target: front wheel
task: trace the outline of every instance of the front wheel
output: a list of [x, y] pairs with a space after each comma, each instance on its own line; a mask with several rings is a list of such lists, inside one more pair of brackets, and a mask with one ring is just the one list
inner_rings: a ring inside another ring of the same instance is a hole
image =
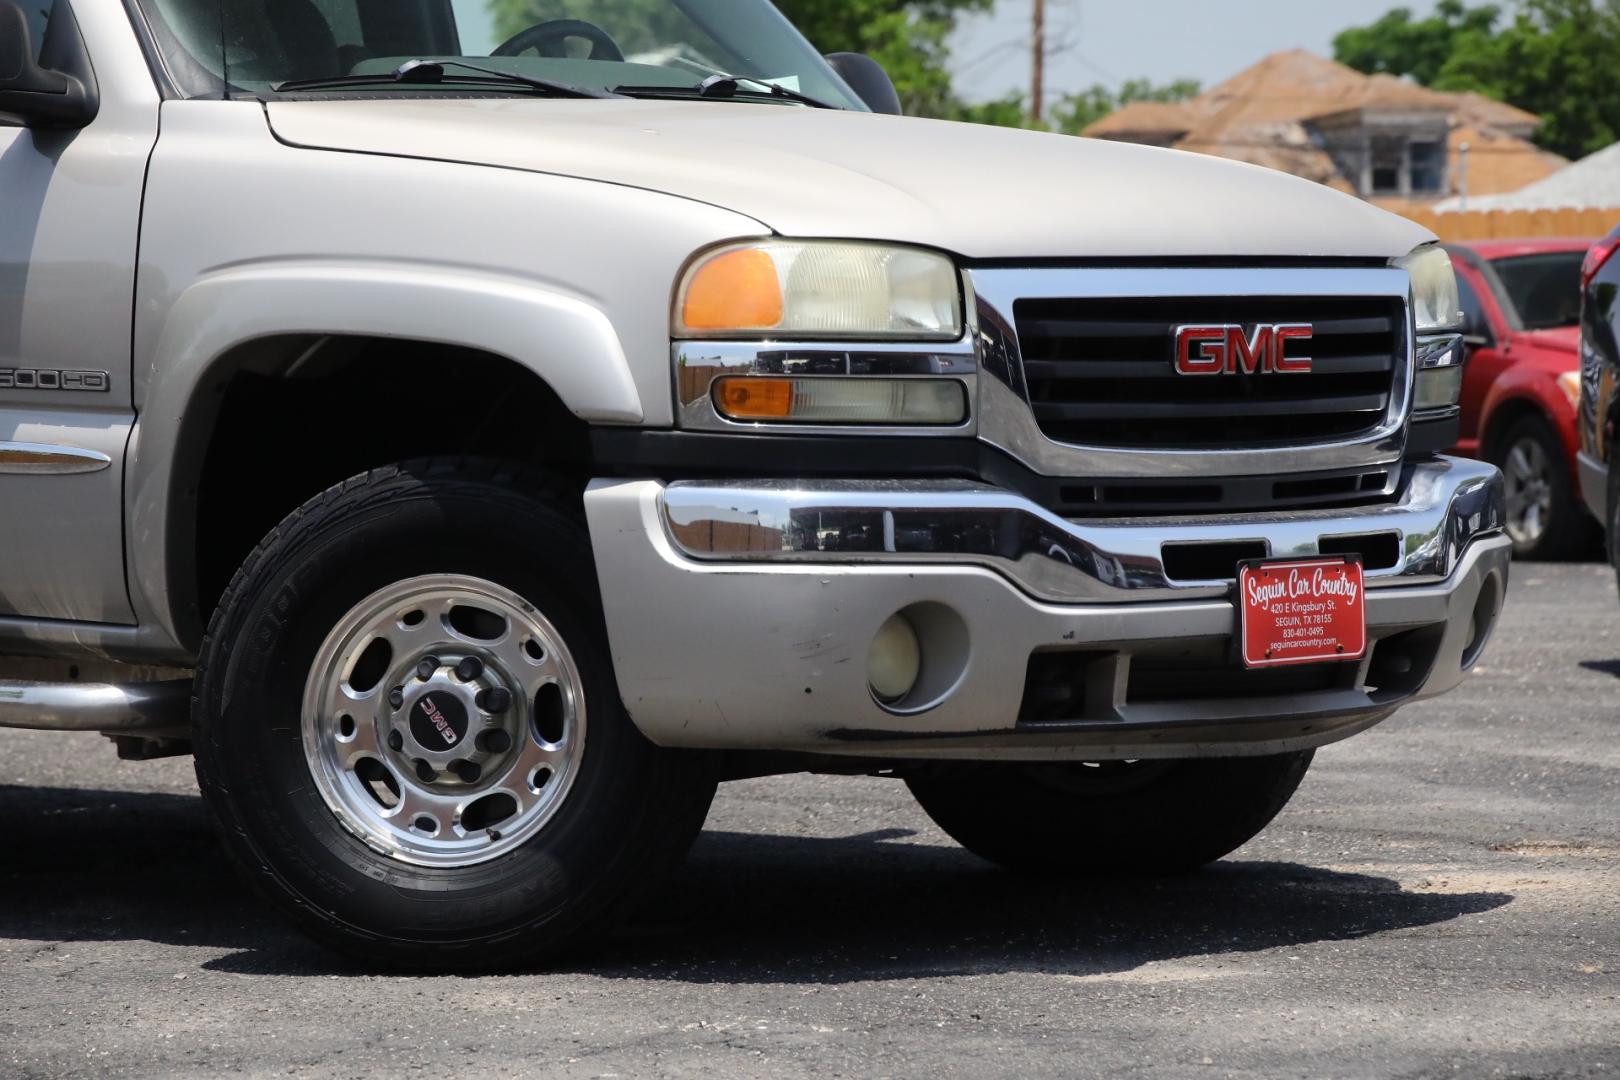
[[682, 853], [701, 825], [715, 784], [702, 759], [659, 750], [639, 735], [620, 704], [601, 627], [587, 536], [565, 496], [529, 485], [497, 464], [427, 462], [372, 471], [328, 491], [287, 518], [243, 565], [212, 620], [199, 667], [194, 715], [199, 783], [221, 820], [228, 850], [268, 896], [318, 938], [375, 963], [424, 970], [508, 968], [580, 946], [646, 892]]
[[1608, 519], [1606, 523], [1605, 549], [1611, 565], [1616, 571], [1617, 588], [1620, 588], [1620, 458], [1611, 457], [1608, 467], [1606, 510]]
[[1291, 798], [1312, 762], [1313, 750], [1261, 757], [1026, 764], [942, 764], [915, 775], [907, 783], [923, 809], [952, 838], [977, 855], [1013, 870], [1049, 873], [1172, 872], [1192, 869], [1223, 857], [1257, 835]]
[[1576, 496], [1563, 446], [1552, 427], [1539, 416], [1528, 416], [1514, 423], [1499, 443], [1492, 461], [1503, 471], [1506, 501], [1506, 528], [1517, 558], [1536, 560], [1568, 558], [1589, 546], [1595, 538], [1593, 523]]

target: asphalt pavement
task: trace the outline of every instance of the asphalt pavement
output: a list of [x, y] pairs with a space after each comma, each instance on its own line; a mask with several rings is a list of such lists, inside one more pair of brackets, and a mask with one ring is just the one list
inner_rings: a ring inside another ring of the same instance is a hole
[[561, 970], [475, 979], [370, 975], [308, 943], [247, 892], [225, 863], [185, 759], [121, 764], [103, 739], [0, 731], [0, 1075], [380, 1075], [624, 1077], [958, 1076], [1239, 1077], [1620, 1077], [1620, 610], [1612, 572], [1597, 565], [1517, 565], [1506, 616], [1479, 672], [1460, 690], [1320, 753], [1298, 796], [1264, 835], [1209, 871], [1173, 879], [1043, 882], [1006, 875], [950, 844], [893, 780], [787, 777], [725, 785], [696, 849], [660, 904], [590, 959]]

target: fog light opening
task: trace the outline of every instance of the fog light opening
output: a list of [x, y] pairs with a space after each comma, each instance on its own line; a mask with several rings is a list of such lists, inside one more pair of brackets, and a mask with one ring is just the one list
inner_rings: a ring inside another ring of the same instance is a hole
[[867, 660], [868, 681], [874, 696], [881, 704], [892, 705], [904, 700], [916, 686], [922, 665], [921, 645], [915, 628], [903, 612], [896, 612], [883, 623], [872, 641]]
[[1491, 574], [1484, 581], [1470, 615], [1468, 636], [1461, 657], [1461, 669], [1466, 671], [1474, 667], [1481, 656], [1495, 626], [1501, 605], [1502, 591], [1500, 579], [1496, 574]]
[[924, 601], [908, 605], [885, 620], [874, 636], [868, 655], [868, 685], [875, 703], [890, 714], [912, 716], [934, 709], [953, 695], [966, 678], [971, 654], [968, 627], [960, 615], [948, 605], [935, 601]]

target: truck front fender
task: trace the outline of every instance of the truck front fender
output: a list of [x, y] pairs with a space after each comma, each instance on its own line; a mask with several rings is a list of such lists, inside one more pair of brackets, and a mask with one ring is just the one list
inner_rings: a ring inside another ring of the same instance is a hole
[[[643, 407], [622, 345], [607, 315], [585, 299], [542, 284], [461, 266], [445, 269], [384, 263], [277, 261], [228, 267], [201, 277], [176, 298], [165, 318], [154, 355], [164, 358], [136, 381], [138, 417], [126, 477], [131, 545], [164, 558], [131, 560], [133, 597], [182, 641], [200, 634], [201, 619], [185, 568], [196, 557], [188, 538], [195, 521], [195, 484], [212, 433], [223, 387], [255, 354], [252, 344], [274, 338], [338, 335], [438, 344], [476, 350], [511, 360], [540, 378], [572, 413], [590, 422], [636, 424], [644, 421]], [[299, 432], [296, 417], [287, 418], [295, 437], [320, 439], [320, 432]]]
[[380, 263], [273, 262], [226, 268], [198, 280], [176, 299], [165, 321], [155, 354], [165, 360], [136, 391], [153, 419], [166, 408], [178, 411], [221, 358], [259, 338], [290, 335], [354, 335], [436, 343], [476, 349], [513, 360], [542, 378], [573, 413], [590, 422], [640, 423], [645, 414], [621, 344], [607, 315], [587, 301], [559, 289], [462, 266], [440, 268]]

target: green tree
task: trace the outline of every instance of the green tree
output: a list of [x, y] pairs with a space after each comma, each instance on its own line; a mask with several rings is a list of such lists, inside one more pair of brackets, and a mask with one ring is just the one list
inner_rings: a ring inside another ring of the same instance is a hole
[[1407, 75], [1442, 91], [1473, 90], [1540, 115], [1544, 121], [1535, 138], [1540, 145], [1566, 156], [1579, 157], [1620, 140], [1620, 81], [1613, 76], [1614, 58], [1620, 55], [1620, 0], [1521, 0], [1511, 20], [1499, 26], [1500, 10], [1494, 4], [1469, 9], [1457, 0], [1443, 0], [1432, 19], [1414, 20], [1406, 9], [1395, 9], [1368, 26], [1348, 29], [1335, 39], [1335, 58], [1363, 71]]
[[1027, 99], [1023, 94], [1015, 92], [983, 103], [971, 103], [953, 97], [946, 105], [935, 114], [938, 118], [1007, 127], [1031, 127]]
[[1620, 56], [1620, 0], [1526, 0], [1511, 22], [1496, 34], [1458, 52], [1442, 68], [1433, 85], [1442, 90], [1474, 90], [1543, 116], [1535, 139], [1545, 147], [1573, 159], [1620, 141], [1620, 80], [1615, 79], [1615, 59]]
[[1197, 96], [1201, 91], [1201, 85], [1197, 80], [1181, 79], [1165, 84], [1155, 84], [1145, 78], [1127, 80], [1116, 92], [1101, 84], [1065, 96], [1054, 103], [1050, 111], [1053, 130], [1069, 134], [1078, 134], [1091, 124], [1127, 104], [1138, 101], [1171, 103], [1184, 101]]
[[1178, 102], [1195, 97], [1202, 91], [1198, 80], [1183, 79], [1164, 84], [1155, 84], [1144, 78], [1127, 80], [1117, 91], [1099, 83], [1080, 91], [1065, 95], [1050, 103], [1043, 122], [1034, 125], [1030, 120], [1027, 97], [1019, 92], [983, 103], [969, 103], [956, 100], [941, 114], [948, 119], [1013, 127], [1035, 127], [1067, 134], [1079, 134], [1089, 125], [1133, 101]]
[[1409, 75], [1424, 85], [1432, 84], [1449, 59], [1461, 48], [1477, 47], [1478, 40], [1488, 38], [1502, 11], [1497, 5], [1489, 4], [1474, 8], [1465, 7], [1461, 0], [1441, 0], [1432, 16], [1417, 20], [1409, 8], [1394, 8], [1367, 26], [1347, 28], [1333, 39], [1335, 60], [1363, 72]]

